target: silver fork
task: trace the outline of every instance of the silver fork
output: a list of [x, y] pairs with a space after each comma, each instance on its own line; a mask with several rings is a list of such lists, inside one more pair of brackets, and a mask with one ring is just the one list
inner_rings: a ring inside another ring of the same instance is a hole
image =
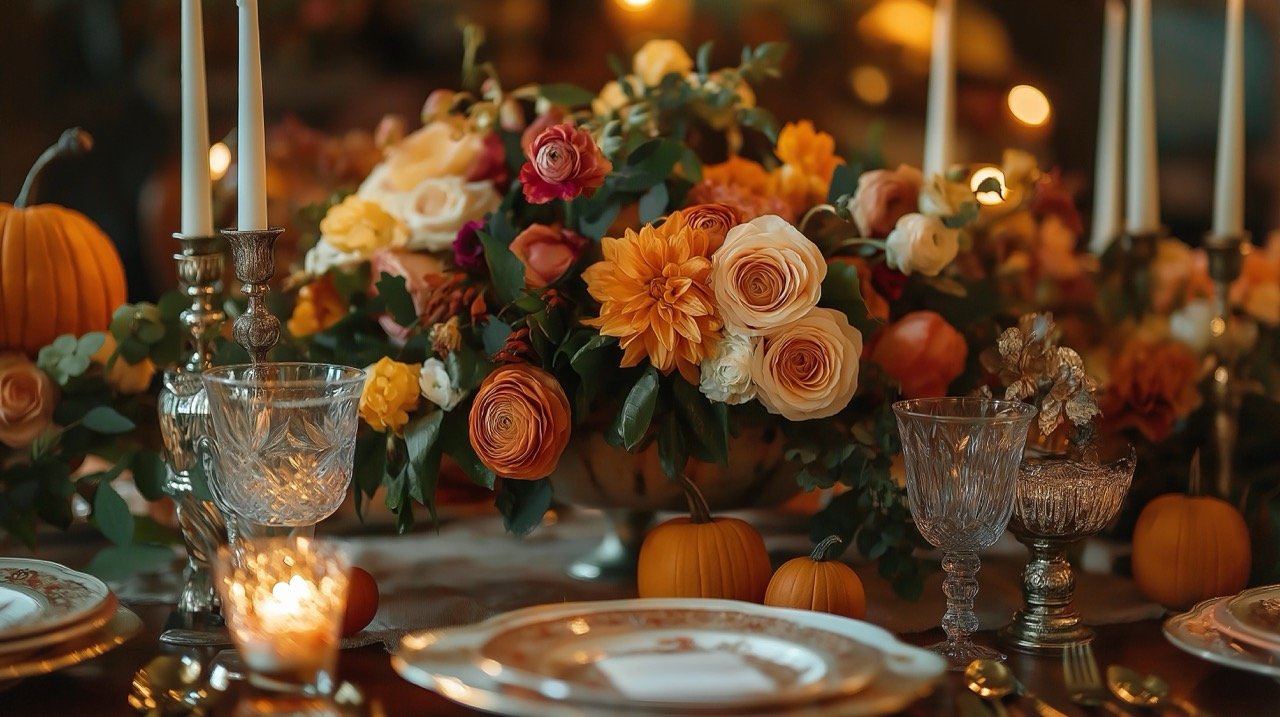
[[1128, 714], [1110, 701], [1110, 694], [1104, 682], [1096, 661], [1091, 644], [1087, 643], [1069, 645], [1063, 654], [1063, 670], [1065, 687], [1069, 698], [1075, 704], [1088, 708], [1103, 708], [1113, 715], [1123, 716]]

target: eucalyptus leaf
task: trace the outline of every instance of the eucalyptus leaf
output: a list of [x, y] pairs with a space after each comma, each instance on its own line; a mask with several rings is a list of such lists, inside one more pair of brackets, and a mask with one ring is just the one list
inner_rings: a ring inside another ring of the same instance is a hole
[[98, 433], [111, 435], [126, 433], [133, 430], [136, 426], [132, 421], [110, 406], [100, 405], [87, 412], [80, 422], [87, 428]]
[[665, 214], [669, 196], [665, 183], [657, 183], [642, 195], [638, 203], [640, 222], [645, 223], [651, 223]]
[[116, 491], [109, 481], [99, 481], [93, 498], [93, 520], [101, 532], [116, 545], [127, 545], [132, 542], [134, 530], [134, 518], [124, 500]]
[[135, 484], [142, 495], [149, 501], [158, 500], [165, 496], [163, 488], [167, 475], [167, 467], [159, 454], [151, 451], [139, 450], [133, 457], [130, 466]]

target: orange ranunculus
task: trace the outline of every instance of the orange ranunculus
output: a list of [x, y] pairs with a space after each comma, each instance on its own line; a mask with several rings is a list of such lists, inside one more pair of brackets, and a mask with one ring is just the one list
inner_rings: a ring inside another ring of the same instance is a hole
[[29, 445], [47, 428], [52, 425], [52, 415], [56, 401], [56, 388], [51, 379], [21, 352], [0, 352], [0, 443], [15, 449], [22, 449]]
[[729, 230], [743, 222], [740, 212], [730, 205], [721, 203], [703, 203], [684, 208], [670, 214], [660, 228], [664, 231], [684, 226], [707, 232], [711, 241], [709, 250], [713, 252], [719, 248]]
[[869, 316], [880, 321], [887, 321], [890, 313], [890, 308], [888, 300], [878, 292], [873, 282], [873, 277], [870, 265], [865, 258], [843, 256], [832, 258], [828, 263], [839, 263], [852, 266], [856, 269], [859, 283], [859, 290]]
[[845, 161], [834, 153], [834, 137], [824, 132], [818, 132], [809, 120], [784, 125], [780, 133], [775, 151], [784, 164], [770, 175], [770, 192], [783, 198], [798, 216], [810, 208], [826, 201], [831, 179], [836, 167]]
[[290, 334], [296, 337], [305, 337], [327, 329], [335, 324], [347, 314], [349, 308], [337, 292], [328, 274], [319, 280], [302, 287], [299, 291], [297, 302], [287, 324]]
[[779, 414], [791, 422], [830, 417], [841, 411], [848, 405], [857, 389], [860, 361], [863, 345], [861, 333], [851, 326], [843, 313], [832, 309], [814, 308], [806, 316], [768, 334], [757, 344], [752, 360], [752, 378], [758, 389], [757, 397], [770, 413]]
[[1151, 441], [1161, 441], [1170, 435], [1176, 421], [1199, 406], [1201, 398], [1196, 386], [1199, 365], [1193, 351], [1179, 341], [1165, 340], [1153, 343], [1141, 338], [1132, 338], [1110, 361], [1108, 384], [1099, 402], [1105, 424], [1114, 429], [1136, 427]]
[[525, 364], [510, 364], [499, 368], [487, 377], [478, 390], [469, 415], [469, 437], [471, 445], [480, 461], [497, 475], [513, 479], [536, 480], [546, 477], [554, 471], [570, 437], [572, 427], [568, 400], [558, 381], [545, 370]]
[[709, 233], [684, 226], [662, 232], [647, 224], [638, 232], [628, 229], [622, 238], [603, 238], [601, 246], [605, 258], [587, 268], [582, 275], [591, 296], [601, 303], [600, 317], [582, 321], [585, 325], [598, 328], [602, 335], [618, 337], [624, 353], [621, 363], [623, 367], [635, 366], [647, 357], [652, 364], [666, 374], [677, 368], [685, 378], [696, 385], [700, 362], [711, 354], [719, 338], [722, 325], [710, 285], [712, 270]]
[[967, 356], [967, 344], [963, 336], [940, 315], [931, 311], [914, 311], [878, 332], [868, 351], [870, 360], [878, 364], [900, 384], [904, 396], [911, 399], [944, 396], [950, 383], [963, 373]]

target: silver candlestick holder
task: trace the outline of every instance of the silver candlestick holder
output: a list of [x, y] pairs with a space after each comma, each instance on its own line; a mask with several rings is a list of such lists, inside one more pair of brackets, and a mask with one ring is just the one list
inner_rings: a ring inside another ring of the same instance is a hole
[[1155, 231], [1141, 232], [1126, 232], [1118, 237], [1122, 253], [1121, 276], [1126, 278], [1126, 299], [1130, 309], [1140, 316], [1144, 315], [1150, 310], [1151, 300], [1151, 267], [1157, 252], [1158, 240], [1168, 235], [1163, 227]]
[[1234, 472], [1233, 459], [1239, 431], [1238, 417], [1241, 399], [1240, 392], [1239, 360], [1243, 349], [1238, 343], [1238, 336], [1229, 331], [1232, 317], [1229, 296], [1230, 285], [1239, 277], [1243, 266], [1244, 248], [1249, 242], [1249, 233], [1243, 233], [1236, 235], [1206, 235], [1204, 245], [1209, 261], [1209, 274], [1215, 286], [1215, 300], [1214, 315], [1210, 324], [1210, 349], [1214, 358], [1214, 368], [1211, 384], [1211, 395], [1213, 403], [1213, 439], [1216, 464], [1214, 483], [1218, 496], [1231, 500]]
[[178, 233], [174, 235], [182, 250], [174, 256], [179, 282], [192, 304], [180, 314], [191, 352], [183, 366], [166, 371], [158, 402], [159, 423], [163, 439], [166, 468], [165, 492], [174, 500], [181, 534], [187, 550], [188, 560], [185, 584], [160, 640], [172, 644], [220, 645], [228, 642], [220, 614], [220, 603], [212, 582], [211, 563], [219, 547], [227, 542], [227, 518], [208, 497], [209, 493], [196, 485], [194, 471], [199, 460], [198, 443], [209, 431], [209, 407], [199, 374], [212, 365], [213, 343], [226, 316], [220, 307], [225, 260], [223, 238], [216, 236], [196, 236]]
[[242, 283], [242, 290], [248, 300], [246, 311], [235, 320], [233, 330], [234, 339], [248, 352], [251, 362], [256, 364], [266, 362], [267, 353], [279, 340], [281, 328], [278, 318], [271, 314], [266, 305], [265, 296], [269, 290], [269, 282], [274, 274], [274, 243], [283, 231], [283, 227], [272, 227], [262, 230], [225, 229], [222, 233], [226, 237], [231, 250], [236, 278]]

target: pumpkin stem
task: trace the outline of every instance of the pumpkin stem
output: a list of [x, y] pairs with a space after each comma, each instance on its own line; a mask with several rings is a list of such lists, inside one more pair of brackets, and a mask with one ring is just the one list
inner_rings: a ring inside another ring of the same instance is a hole
[[682, 473], [679, 477], [680, 484], [685, 494], [688, 504], [691, 522], [695, 524], [704, 524], [712, 522], [711, 512], [708, 504], [694, 482]]
[[819, 542], [814, 548], [810, 555], [810, 559], [816, 562], [824, 562], [833, 558], [832, 549], [836, 546], [843, 544], [843, 540], [837, 535], [830, 535]]
[[56, 142], [42, 153], [33, 164], [13, 205], [16, 209], [26, 207], [32, 201], [43, 172], [48, 165], [60, 158], [82, 154], [92, 149], [93, 141], [89, 133], [78, 127], [74, 127], [65, 131]]
[[1193, 455], [1189, 471], [1189, 494], [1192, 496], [1200, 496], [1202, 489], [1202, 481], [1200, 451], [1198, 448]]

